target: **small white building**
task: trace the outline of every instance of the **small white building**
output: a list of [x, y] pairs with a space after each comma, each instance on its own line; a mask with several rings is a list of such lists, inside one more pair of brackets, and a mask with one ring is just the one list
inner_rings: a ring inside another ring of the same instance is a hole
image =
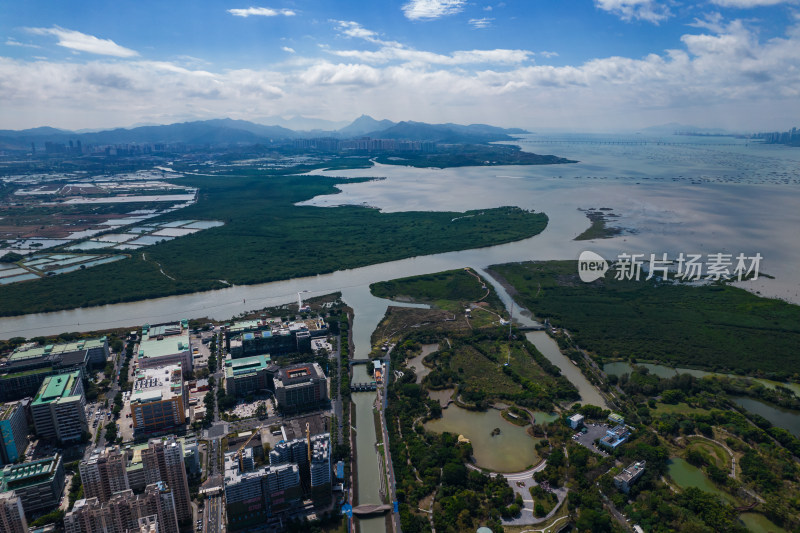
[[577, 429], [581, 427], [584, 423], [584, 416], [580, 414], [576, 414], [569, 417], [569, 424], [572, 429]]

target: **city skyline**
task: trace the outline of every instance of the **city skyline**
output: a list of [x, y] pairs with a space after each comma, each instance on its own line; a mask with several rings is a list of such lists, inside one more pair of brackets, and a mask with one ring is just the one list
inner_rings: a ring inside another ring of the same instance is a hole
[[468, 3], [463, 0], [402, 0], [368, 7], [353, 2], [331, 4], [315, 1], [162, 3], [146, 2], [129, 5], [84, 2], [56, 5], [36, 1], [3, 6], [0, 48], [0, 129], [20, 129], [47, 125], [67, 129], [125, 127], [227, 117], [273, 124], [276, 117], [302, 116], [345, 123], [364, 113], [379, 119], [468, 123], [483, 122], [509, 127], [599, 130], [640, 128], [670, 122], [742, 130], [783, 130], [791, 127], [786, 118], [800, 112], [800, 14], [793, 0], [713, 0], [685, 3], [650, 0], [582, 0], [570, 3], [492, 2]]

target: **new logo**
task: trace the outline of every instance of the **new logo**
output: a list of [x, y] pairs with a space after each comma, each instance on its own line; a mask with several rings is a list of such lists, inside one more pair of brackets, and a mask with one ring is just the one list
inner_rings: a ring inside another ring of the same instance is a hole
[[582, 281], [588, 283], [603, 277], [609, 268], [607, 261], [601, 256], [591, 251], [584, 251], [579, 255], [578, 266], [579, 276]]

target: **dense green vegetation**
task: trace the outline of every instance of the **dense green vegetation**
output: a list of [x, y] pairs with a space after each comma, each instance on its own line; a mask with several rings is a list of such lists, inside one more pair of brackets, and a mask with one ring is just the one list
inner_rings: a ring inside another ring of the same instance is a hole
[[773, 376], [778, 379], [800, 379], [800, 307], [778, 300], [763, 298], [729, 285], [688, 286], [681, 284], [663, 284], [656, 281], [616, 281], [611, 273], [591, 284], [579, 281], [576, 262], [530, 262], [492, 266], [517, 290], [520, 302], [541, 318], [549, 318], [553, 324], [568, 329], [577, 344], [601, 358], [625, 358], [667, 362], [672, 365], [698, 367], [712, 370]]
[[617, 227], [609, 226], [608, 223], [610, 217], [617, 216], [605, 211], [609, 208], [601, 208], [601, 210], [590, 210], [586, 212], [586, 216], [591, 222], [591, 226], [573, 240], [588, 240], [608, 238], [618, 235], [622, 233], [622, 229]]
[[576, 162], [567, 159], [551, 155], [541, 155], [523, 151], [518, 146], [506, 145], [493, 145], [461, 144], [449, 146], [445, 149], [441, 148], [434, 152], [417, 153], [401, 152], [393, 152], [382, 153], [376, 157], [376, 161], [383, 164], [391, 164], [418, 167], [435, 167], [442, 168], [472, 166], [564, 164]]
[[382, 213], [377, 210], [351, 206], [328, 208], [293, 205], [318, 195], [336, 193], [335, 185], [346, 180], [311, 176], [272, 176], [261, 173], [229, 176], [191, 176], [181, 180], [182, 184], [200, 187], [198, 204], [153, 220], [178, 219], [221, 219], [226, 225], [140, 250], [133, 258], [32, 282], [4, 286], [0, 292], [0, 315], [10, 315], [137, 300], [173, 294], [226, 287], [226, 283], [250, 284], [318, 274], [414, 256], [511, 242], [538, 234], [548, 224], [546, 215], [508, 207], [464, 213], [444, 212], [416, 212]]
[[491, 304], [492, 308], [502, 309], [502, 303], [490, 285], [486, 284], [475, 274], [465, 269], [459, 269], [424, 275], [401, 278], [370, 284], [370, 292], [377, 297], [389, 299], [408, 298], [421, 302], [434, 303], [439, 300], [470, 302], [485, 301]]

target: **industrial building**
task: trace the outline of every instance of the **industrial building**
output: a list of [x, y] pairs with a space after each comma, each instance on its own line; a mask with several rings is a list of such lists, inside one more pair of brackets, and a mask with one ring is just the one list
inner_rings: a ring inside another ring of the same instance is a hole
[[226, 349], [234, 359], [249, 356], [268, 353], [274, 356], [292, 353], [311, 353], [311, 338], [325, 337], [328, 333], [327, 324], [320, 318], [283, 323], [277, 318], [245, 321], [235, 323], [229, 327], [226, 342]]
[[114, 494], [108, 502], [101, 502], [96, 498], [87, 498], [76, 501], [72, 510], [64, 516], [65, 533], [125, 533], [129, 531], [141, 531], [141, 525], [157, 524], [157, 533], [179, 533], [178, 520], [175, 509], [173, 493], [165, 483], [157, 482], [146, 487], [143, 494], [135, 495], [130, 489]]
[[83, 376], [85, 367], [99, 367], [105, 364], [110, 355], [107, 338], [103, 337], [98, 339], [84, 339], [74, 342], [41, 346], [35, 343], [29, 343], [19, 346], [0, 366], [0, 401], [17, 400], [27, 396], [34, 396], [47, 376], [80, 370]]
[[29, 516], [44, 511], [48, 511], [57, 506], [61, 498], [65, 484], [65, 474], [61, 455], [57, 454], [51, 457], [26, 463], [5, 466], [0, 473], [0, 493], [4, 492], [13, 491], [20, 500], [25, 514]]
[[21, 501], [19, 497], [12, 491], [0, 493], [0, 531], [7, 533], [28, 533], [28, 527]]
[[80, 370], [70, 373], [47, 376], [30, 406], [36, 432], [40, 437], [52, 439], [65, 443], [80, 441], [84, 433], [88, 431], [85, 410], [85, 399]]
[[181, 364], [184, 373], [191, 374], [193, 370], [193, 361], [190, 343], [190, 334], [188, 326], [188, 320], [183, 320], [179, 323], [162, 324], [153, 326], [143, 325], [137, 360], [138, 367], [143, 369], [159, 367], [167, 365]]
[[125, 454], [117, 446], [95, 450], [87, 460], [82, 460], [79, 464], [79, 471], [84, 490], [84, 497], [89, 498], [95, 498], [102, 503], [108, 502], [113, 494], [130, 488], [127, 475]]
[[265, 391], [272, 388], [272, 376], [268, 368], [271, 360], [269, 355], [258, 355], [237, 359], [227, 358], [225, 362], [225, 387], [227, 393], [236, 396], [245, 396], [252, 393], [260, 391]]
[[614, 484], [618, 489], [627, 494], [629, 491], [631, 486], [644, 474], [646, 462], [644, 460], [639, 462], [634, 462], [614, 477]]
[[0, 404], [0, 466], [17, 461], [24, 453], [27, 447], [28, 441], [27, 437], [28, 431], [28, 426], [26, 418], [25, 410], [21, 402], [11, 402], [4, 404]]
[[182, 364], [179, 363], [155, 368], [139, 369], [135, 376], [131, 395], [129, 401], [131, 416], [135, 435], [150, 434], [182, 426], [186, 423], [186, 396], [183, 379]]
[[318, 363], [306, 363], [293, 365], [277, 370], [274, 376], [274, 393], [279, 408], [285, 413], [306, 410], [324, 406], [328, 401], [327, 379]]

